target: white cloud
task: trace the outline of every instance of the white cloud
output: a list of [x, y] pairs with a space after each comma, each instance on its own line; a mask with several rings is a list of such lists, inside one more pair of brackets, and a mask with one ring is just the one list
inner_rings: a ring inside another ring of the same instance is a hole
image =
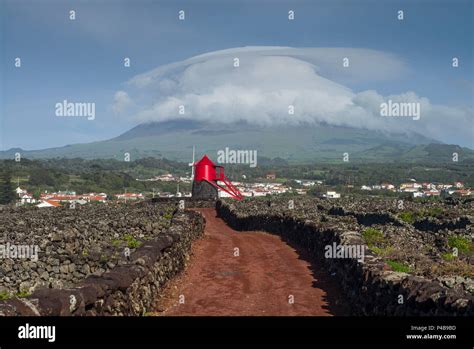
[[112, 109], [115, 113], [120, 114], [124, 112], [131, 104], [132, 106], [132, 101], [128, 95], [127, 92], [123, 91], [117, 91], [114, 96], [114, 102], [112, 108]]
[[[251, 63], [257, 59], [267, 57], [291, 57], [303, 62], [311, 63], [316, 71], [331, 79], [337, 77], [341, 83], [355, 81], [376, 81], [394, 78], [408, 70], [406, 66], [398, 57], [379, 51], [367, 49], [343, 48], [297, 48], [273, 46], [249, 46], [216, 51], [200, 55], [181, 61], [159, 67], [143, 74], [139, 74], [129, 81], [129, 85], [139, 87], [155, 86], [162, 79], [169, 75], [174, 74], [194, 65], [211, 61], [215, 63], [221, 62], [225, 68], [230, 67], [235, 56], [241, 60], [242, 65]], [[349, 58], [350, 68], [343, 67], [342, 61], [345, 57]]]
[[[402, 61], [391, 55], [378, 51], [362, 49], [334, 48], [245, 47], [212, 52], [158, 68], [136, 76], [126, 83], [127, 92], [115, 97], [120, 110], [129, 107], [128, 111], [140, 121], [161, 121], [183, 117], [197, 120], [228, 123], [243, 120], [256, 125], [315, 123], [324, 123], [377, 130], [403, 132], [415, 131], [429, 137], [444, 141], [456, 139], [472, 145], [472, 110], [433, 105], [427, 98], [423, 98], [411, 91], [397, 95], [383, 96], [373, 90], [356, 92], [345, 86], [352, 82], [374, 82], [394, 79], [408, 70]], [[417, 102], [421, 104], [421, 119], [380, 117], [380, 103], [390, 100], [401, 102]], [[341, 61], [346, 56], [350, 61], [350, 68], [344, 68]], [[288, 105], [295, 105], [295, 115], [288, 115]], [[185, 105], [185, 115], [178, 115], [179, 105]], [[234, 57], [240, 58], [240, 67], [233, 67]]]

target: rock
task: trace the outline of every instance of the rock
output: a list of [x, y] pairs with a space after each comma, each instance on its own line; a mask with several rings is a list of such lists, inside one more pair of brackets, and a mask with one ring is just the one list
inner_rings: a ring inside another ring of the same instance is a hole
[[474, 294], [474, 280], [472, 279], [466, 279], [466, 281], [464, 283], [465, 289], [472, 294]]
[[29, 290], [31, 286], [31, 282], [27, 281], [22, 281], [24, 282], [21, 282], [19, 287], [20, 289], [20, 291], [29, 291]]
[[74, 273], [76, 270], [76, 265], [72, 263], [68, 265], [68, 267], [69, 273]]
[[108, 268], [111, 269], [115, 267], [115, 264], [111, 262], [108, 262], [107, 265]]
[[438, 279], [442, 282], [443, 286], [444, 285], [449, 288], [453, 288], [456, 283], [456, 278], [454, 277], [443, 277]]
[[49, 260], [50, 265], [55, 266], [59, 266], [60, 264], [60, 263], [59, 259], [55, 258], [51, 258], [50, 262]]
[[454, 307], [462, 309], [467, 307], [469, 305], [469, 301], [468, 299], [460, 298], [461, 299], [457, 299], [453, 304]]
[[8, 273], [12, 271], [12, 266], [8, 263], [4, 263], [2, 264], [2, 268], [6, 274], [7, 273]]
[[138, 265], [144, 266], [146, 265], [146, 261], [142, 258], [138, 258], [136, 261], [135, 259], [135, 263]]
[[53, 242], [57, 242], [62, 241], [62, 236], [58, 232], [55, 232], [51, 233], [51, 241]]

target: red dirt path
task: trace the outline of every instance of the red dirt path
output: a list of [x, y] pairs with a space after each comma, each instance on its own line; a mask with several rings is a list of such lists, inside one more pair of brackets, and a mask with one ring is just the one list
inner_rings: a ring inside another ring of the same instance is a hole
[[[185, 271], [168, 285], [156, 303], [156, 308], [160, 315], [177, 316], [199, 315], [203, 316], [216, 315], [297, 315], [307, 316], [311, 315], [326, 316], [347, 314], [347, 309], [340, 302], [339, 292], [335, 280], [321, 271], [317, 271], [310, 263], [302, 259], [296, 250], [284, 242], [277, 236], [262, 232], [238, 232], [229, 227], [223, 220], [216, 217], [215, 209], [197, 209], [206, 218], [206, 227], [204, 237], [193, 244], [193, 253]], [[234, 256], [234, 248], [239, 248], [240, 256]], [[184, 304], [179, 303], [180, 295], [184, 295]], [[290, 305], [289, 298], [294, 296], [294, 303]]]

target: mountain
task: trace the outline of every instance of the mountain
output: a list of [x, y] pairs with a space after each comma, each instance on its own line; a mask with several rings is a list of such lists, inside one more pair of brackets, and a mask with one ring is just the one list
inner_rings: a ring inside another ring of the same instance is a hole
[[132, 159], [147, 157], [164, 157], [171, 160], [191, 162], [192, 146], [196, 145], [197, 157], [205, 153], [216, 159], [218, 150], [223, 150], [227, 147], [234, 150], [257, 150], [259, 157], [280, 158], [291, 163], [316, 162], [340, 162], [344, 153], [348, 153], [350, 161], [405, 162], [429, 160], [451, 162], [453, 152], [459, 153], [460, 162], [467, 159], [474, 160], [474, 151], [454, 145], [446, 145], [418, 134], [396, 134], [345, 127], [339, 127], [322, 124], [316, 126], [312, 125], [277, 127], [259, 127], [245, 123], [227, 124], [216, 123], [212, 124], [186, 120], [145, 123], [137, 126], [113, 139], [85, 144], [77, 144], [41, 150], [25, 151], [18, 148], [0, 152], [0, 158], [13, 158], [15, 153], [20, 152], [25, 158], [51, 158], [60, 157], [73, 158], [78, 157], [87, 159], [100, 158], [109, 158], [124, 159], [124, 153], [130, 153]]

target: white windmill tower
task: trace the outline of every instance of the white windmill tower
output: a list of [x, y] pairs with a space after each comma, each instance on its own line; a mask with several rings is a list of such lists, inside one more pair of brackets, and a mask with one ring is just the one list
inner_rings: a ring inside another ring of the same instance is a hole
[[193, 182], [194, 178], [194, 171], [195, 155], [195, 146], [193, 146], [192, 161], [193, 162], [189, 163], [189, 167], [190, 165], [192, 170], [191, 175], [191, 179]]

